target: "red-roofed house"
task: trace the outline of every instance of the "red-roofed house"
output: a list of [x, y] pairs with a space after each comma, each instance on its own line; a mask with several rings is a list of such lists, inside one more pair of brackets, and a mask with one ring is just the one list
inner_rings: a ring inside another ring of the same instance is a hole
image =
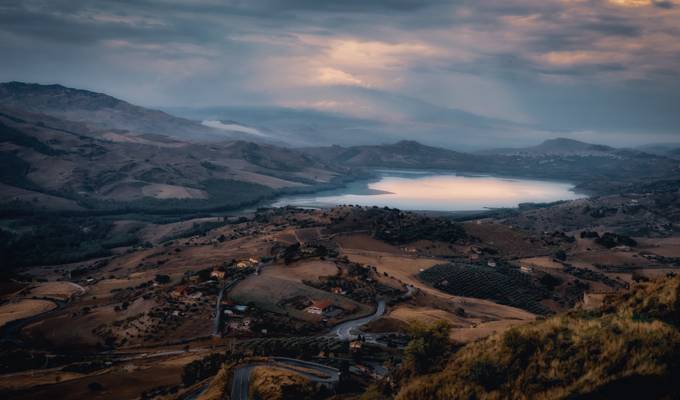
[[327, 300], [313, 300], [311, 305], [306, 308], [306, 312], [313, 314], [318, 314], [320, 315], [326, 312], [331, 311], [333, 303]]

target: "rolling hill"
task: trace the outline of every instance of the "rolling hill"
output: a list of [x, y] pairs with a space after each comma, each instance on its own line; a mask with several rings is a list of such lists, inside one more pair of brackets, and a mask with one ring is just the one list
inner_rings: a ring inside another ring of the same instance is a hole
[[70, 88], [59, 85], [44, 85], [19, 82], [0, 83], [0, 106], [9, 109], [46, 115], [69, 121], [77, 122], [94, 131], [106, 131], [113, 130], [132, 135], [154, 134], [167, 136], [182, 140], [205, 141], [215, 141], [231, 139], [258, 139], [242, 132], [220, 130], [205, 126], [199, 122], [173, 116], [164, 112], [137, 106], [105, 94]]
[[230, 141], [207, 144], [182, 141], [159, 135], [130, 136], [110, 131], [104, 133], [92, 129], [89, 125], [48, 116], [2, 108], [0, 112], [0, 162], [3, 166], [0, 180], [3, 208], [29, 210], [108, 210], [135, 209], [152, 210], [230, 208], [251, 203], [283, 192], [311, 190], [320, 187], [326, 187], [349, 177], [343, 170], [331, 167], [295, 150], [243, 141]]

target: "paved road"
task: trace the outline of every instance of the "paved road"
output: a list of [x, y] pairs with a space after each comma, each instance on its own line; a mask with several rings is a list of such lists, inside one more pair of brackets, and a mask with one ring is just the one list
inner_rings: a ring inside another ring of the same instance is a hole
[[216, 302], [214, 318], [213, 323], [213, 336], [217, 337], [220, 336], [221, 309], [221, 304], [224, 293], [228, 286], [228, 284], [224, 284], [220, 291]]
[[384, 300], [379, 300], [376, 309], [375, 313], [369, 316], [345, 322], [338, 325], [333, 328], [330, 334], [337, 336], [341, 340], [352, 340], [358, 336], [352, 332], [357, 330], [358, 328], [383, 316], [385, 311], [386, 306]]
[[259, 364], [247, 364], [237, 368], [234, 372], [232, 382], [232, 386], [230, 398], [232, 400], [248, 400], [249, 379], [252, 371]]
[[[321, 364], [294, 359], [279, 357], [275, 357], [269, 362], [251, 363], [242, 365], [235, 370], [233, 376], [230, 400], [248, 400], [250, 379], [253, 369], [259, 366], [267, 366], [281, 368], [289, 370], [314, 382], [329, 383], [337, 383], [340, 377], [340, 373], [337, 369]], [[302, 368], [314, 370], [326, 376], [325, 377], [302, 371], [297, 368]]]

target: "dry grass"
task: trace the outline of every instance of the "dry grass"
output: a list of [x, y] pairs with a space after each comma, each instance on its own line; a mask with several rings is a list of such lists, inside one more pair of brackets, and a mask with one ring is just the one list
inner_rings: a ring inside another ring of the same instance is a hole
[[551, 270], [557, 270], [561, 271], [563, 269], [563, 265], [559, 263], [554, 261], [552, 257], [545, 256], [543, 257], [536, 257], [526, 258], [518, 260], [520, 265], [525, 266], [541, 268]]
[[680, 257], [680, 236], [673, 236], [675, 237], [650, 239], [648, 238], [637, 238], [640, 248], [658, 255], [668, 257]]
[[[158, 359], [137, 361], [123, 365], [119, 365], [84, 376], [76, 377], [56, 383], [56, 374], [52, 385], [40, 385], [27, 388], [11, 395], [11, 399], [24, 400], [48, 400], [59, 399], [68, 400], [91, 399], [112, 400], [141, 398], [141, 393], [162, 386], [180, 385], [182, 369], [185, 364], [200, 356], [196, 354], [190, 354], [159, 361]], [[99, 382], [103, 387], [102, 391], [94, 393], [88, 389], [88, 385], [93, 382]]]
[[468, 323], [463, 319], [443, 310], [429, 307], [419, 307], [406, 304], [398, 306], [389, 312], [388, 317], [405, 322], [417, 321], [429, 324], [441, 320], [447, 321], [453, 327], [461, 327], [468, 326]]
[[[370, 312], [370, 307], [358, 303], [343, 296], [337, 295], [308, 286], [302, 283], [301, 279], [291, 277], [280, 271], [272, 272], [272, 268], [265, 268], [263, 273], [258, 276], [251, 276], [240, 283], [229, 292], [228, 297], [233, 300], [244, 304], [253, 303], [259, 308], [273, 312], [289, 315], [297, 319], [309, 321], [317, 321], [320, 316], [307, 313], [302, 310], [297, 310], [290, 306], [285, 306], [281, 303], [296, 296], [301, 296], [316, 300], [325, 299], [329, 301], [352, 314], [366, 314]], [[288, 268], [286, 267], [273, 267], [277, 268]]]
[[310, 384], [309, 380], [290, 371], [273, 367], [258, 367], [253, 370], [251, 380], [249, 397], [255, 399], [280, 400], [284, 400], [284, 390], [290, 392], [293, 390], [300, 393], [313, 393], [314, 389]]
[[340, 235], [335, 238], [336, 243], [342, 248], [349, 249], [373, 251], [396, 254], [400, 254], [401, 250], [397, 247], [376, 239], [367, 234], [353, 234], [351, 235]]
[[68, 300], [72, 295], [84, 293], [84, 289], [78, 285], [71, 282], [59, 281], [47, 282], [31, 289], [30, 294], [32, 296], [51, 298], [59, 300]]
[[[455, 296], [440, 291], [419, 280], [417, 276], [421, 269], [426, 269], [443, 261], [432, 258], [417, 258], [409, 256], [389, 254], [362, 250], [344, 249], [343, 253], [352, 261], [375, 266], [379, 273], [386, 272], [391, 276], [403, 282], [414, 286], [420, 289], [421, 293], [416, 300], [416, 304], [426, 310], [438, 310], [437, 314], [443, 319], [453, 321], [452, 338], [460, 342], [468, 342], [500, 331], [516, 324], [533, 320], [535, 316], [529, 312], [516, 308], [497, 304], [487, 300]], [[459, 307], [464, 309], [466, 313], [466, 318], [457, 317], [452, 313]], [[407, 316], [412, 319], [428, 318], [427, 314], [421, 317], [412, 312]], [[397, 315], [396, 319], [404, 320]]]
[[24, 299], [14, 303], [8, 303], [0, 306], [0, 326], [3, 326], [7, 323], [16, 320], [30, 317], [56, 308], [56, 306], [53, 302], [45, 300]]
[[621, 395], [657, 398], [662, 395], [677, 396], [678, 387], [672, 383], [680, 371], [680, 333], [677, 328], [680, 308], [680, 277], [642, 287], [625, 297], [612, 298], [608, 306], [600, 312], [575, 312], [541, 321], [516, 327], [502, 334], [469, 344], [453, 356], [444, 371], [414, 380], [404, 386], [396, 398], [400, 400], [477, 398], [482, 399], [516, 398], [555, 399], [589, 395], [593, 398], [621, 398]]
[[308, 280], [316, 280], [320, 277], [327, 276], [335, 276], [338, 272], [338, 268], [335, 263], [331, 261], [312, 260], [299, 262], [288, 265], [276, 265], [265, 267], [263, 270], [262, 275], [267, 276], [275, 276], [283, 279]]

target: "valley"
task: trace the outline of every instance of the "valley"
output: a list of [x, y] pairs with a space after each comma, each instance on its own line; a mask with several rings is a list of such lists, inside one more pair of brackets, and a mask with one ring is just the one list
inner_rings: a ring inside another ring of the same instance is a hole
[[[390, 144], [293, 148], [249, 137], [243, 128], [217, 139], [211, 127], [126, 103], [105, 95], [61, 87], [9, 83], [0, 89], [0, 248], [2, 263], [0, 287], [0, 395], [14, 399], [66, 398], [218, 399], [280, 396], [283, 390], [298, 398], [368, 399], [387, 398], [448, 398], [452, 390], [473, 395], [499, 390], [512, 379], [535, 379], [531, 376], [510, 376], [495, 368], [512, 362], [490, 353], [495, 348], [519, 358], [537, 353], [534, 343], [547, 341], [545, 332], [571, 332], [598, 324], [622, 331], [631, 340], [645, 340], [629, 328], [635, 320], [674, 349], [677, 335], [655, 321], [677, 306], [677, 294], [653, 301], [666, 307], [643, 314], [620, 314], [641, 305], [625, 303], [649, 287], [672, 288], [679, 272], [680, 186], [678, 161], [667, 155], [554, 138], [534, 147], [466, 153], [405, 141]], [[610, 390], [605, 380], [579, 385], [564, 377], [559, 383], [584, 395]], [[678, 371], [655, 355], [651, 360], [662, 365], [654, 379], [667, 379]], [[552, 395], [560, 391], [545, 382], [536, 385]], [[602, 337], [587, 332], [586, 339], [600, 346]], [[562, 346], [583, 350], [567, 340]], [[400, 201], [379, 203], [392, 195]], [[638, 373], [643, 367], [625, 365]]]

